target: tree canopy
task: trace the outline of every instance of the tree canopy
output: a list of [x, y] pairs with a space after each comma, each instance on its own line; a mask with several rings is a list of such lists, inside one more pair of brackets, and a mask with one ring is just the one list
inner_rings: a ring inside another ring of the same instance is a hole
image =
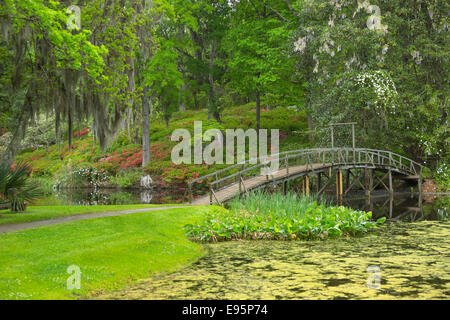
[[[81, 0], [77, 1], [33, 0], [5, 0], [0, 3], [0, 132], [10, 132], [12, 137], [2, 160], [11, 162], [24, 138], [27, 126], [43, 116], [54, 121], [54, 141], [47, 136], [46, 141], [59, 143], [65, 138], [71, 147], [73, 134], [83, 121], [89, 122], [95, 139], [104, 151], [113, 142], [121, 130], [126, 130], [133, 140], [143, 144], [145, 163], [150, 162], [149, 115], [160, 114], [168, 126], [174, 112], [207, 108], [210, 118], [221, 121], [221, 113], [228, 108], [252, 101], [256, 102], [255, 127], [260, 128], [261, 108], [286, 107], [294, 105], [308, 113], [311, 144], [322, 145], [329, 139], [328, 124], [334, 122], [358, 122], [358, 145], [393, 150], [422, 161], [449, 162], [448, 110], [449, 102], [449, 2], [439, 0], [406, 1], [316, 0], [152, 0]], [[345, 134], [336, 134], [345, 144]]]

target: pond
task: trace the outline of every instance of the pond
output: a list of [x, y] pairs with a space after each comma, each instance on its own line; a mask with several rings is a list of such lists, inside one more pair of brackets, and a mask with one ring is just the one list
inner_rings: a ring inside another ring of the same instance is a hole
[[240, 241], [204, 245], [208, 253], [194, 264], [177, 272], [160, 274], [118, 291], [108, 293], [96, 298], [107, 299], [279, 299], [287, 300], [292, 299], [448, 299], [450, 295], [450, 222], [448, 216], [450, 197], [440, 198], [433, 202], [422, 203], [417, 197], [404, 195], [392, 199], [380, 196], [370, 199], [361, 199], [345, 200], [360, 207], [371, 206], [377, 216], [388, 216], [389, 222], [378, 231], [361, 237], [351, 238], [330, 239], [325, 241]]
[[186, 201], [180, 196], [180, 192], [170, 191], [165, 190], [151, 191], [135, 189], [128, 189], [124, 190], [116, 189], [102, 189], [85, 188], [81, 189], [62, 189], [56, 190], [51, 194], [37, 201], [36, 205], [80, 205], [84, 206], [99, 205], [120, 205], [143, 204], [163, 204], [178, 203]]
[[[423, 221], [411, 223], [401, 222], [387, 225], [380, 231], [358, 238], [349, 238], [321, 241], [294, 241], [290, 242], [268, 241], [247, 241], [210, 244], [206, 246], [208, 253], [196, 263], [180, 271], [168, 274], [161, 274], [120, 290], [97, 297], [103, 299], [311, 299], [448, 299], [450, 295], [450, 221]], [[379, 282], [373, 280], [372, 276], [379, 276]]]
[[[354, 194], [339, 202], [329, 198], [330, 201], [357, 209], [373, 212], [374, 220], [385, 216], [389, 221], [381, 230], [359, 238], [345, 238], [322, 241], [294, 241], [290, 242], [268, 241], [239, 241], [205, 245], [206, 255], [192, 265], [177, 272], [157, 275], [120, 290], [108, 293], [94, 298], [109, 299], [448, 299], [450, 295], [450, 227], [449, 217], [450, 197], [420, 196], [406, 192], [396, 193], [394, 197], [381, 193], [373, 194], [370, 198], [360, 194]], [[182, 202], [181, 193], [165, 192], [142, 193], [138, 191], [96, 190], [69, 190], [56, 193], [41, 204], [67, 204], [78, 205]], [[374, 276], [379, 277], [379, 283], [374, 280]]]

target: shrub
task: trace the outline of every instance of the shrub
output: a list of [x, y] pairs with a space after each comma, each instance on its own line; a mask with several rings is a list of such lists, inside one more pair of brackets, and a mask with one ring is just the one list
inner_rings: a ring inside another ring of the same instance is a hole
[[136, 170], [127, 170], [119, 172], [116, 177], [112, 177], [110, 178], [110, 182], [123, 188], [128, 188], [133, 186], [137, 184], [143, 174], [142, 170], [138, 169], [134, 169]]
[[61, 170], [58, 172], [57, 179], [54, 185], [54, 188], [62, 187], [79, 188], [84, 186], [99, 187], [100, 185], [108, 180], [108, 174], [102, 169], [98, 169], [94, 167], [88, 166], [81, 167], [77, 165], [73, 167], [69, 164], [67, 166], [63, 166]]
[[84, 129], [80, 131], [76, 131], [74, 134], [74, 137], [81, 137], [86, 136], [89, 132], [88, 128], [84, 128]]
[[436, 181], [440, 187], [446, 191], [450, 190], [450, 168], [446, 163], [442, 163], [436, 171], [435, 178]]
[[381, 218], [376, 222], [371, 221], [372, 212], [355, 211], [349, 208], [328, 206], [324, 204], [319, 204], [311, 198], [303, 198], [296, 201], [296, 195], [291, 194], [285, 197], [280, 194], [270, 195], [263, 193], [255, 193], [242, 200], [236, 200], [232, 203], [230, 211], [220, 208], [211, 213], [198, 225], [185, 225], [186, 234], [191, 238], [198, 241], [210, 241], [215, 242], [220, 241], [245, 239], [249, 240], [266, 239], [286, 240], [305, 239], [324, 239], [330, 237], [336, 237], [344, 235], [357, 235], [375, 229], [387, 219]]
[[118, 137], [113, 143], [106, 151], [110, 153], [120, 151], [125, 147], [129, 146], [131, 143], [130, 137], [125, 133], [121, 133]]

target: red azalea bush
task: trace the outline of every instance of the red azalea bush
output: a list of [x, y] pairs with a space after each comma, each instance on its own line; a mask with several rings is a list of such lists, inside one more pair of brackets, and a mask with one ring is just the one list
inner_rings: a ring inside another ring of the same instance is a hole
[[[145, 167], [145, 172], [150, 175], [151, 175], [156, 184], [160, 185], [162, 187], [170, 187], [177, 188], [181, 190], [186, 190], [188, 182], [215, 171], [212, 167], [205, 165], [195, 165], [189, 166], [182, 164], [178, 165], [173, 163], [170, 161], [163, 161], [161, 162], [152, 162]], [[200, 182], [196, 188], [201, 188], [206, 186], [206, 181]], [[199, 184], [204, 184], [203, 186]]]
[[76, 131], [74, 134], [74, 137], [82, 137], [88, 134], [89, 131], [88, 128], [84, 128], [84, 129], [80, 131]]
[[[143, 157], [143, 153], [142, 148], [133, 148], [131, 149], [126, 149], [120, 152], [115, 152], [109, 153], [104, 156], [98, 160], [97, 167], [106, 169], [110, 173], [128, 169], [137, 168], [142, 166]], [[162, 143], [159, 143], [151, 146], [151, 156], [152, 162], [157, 162], [166, 160], [170, 159], [171, 150], [168, 147], [168, 146]]]

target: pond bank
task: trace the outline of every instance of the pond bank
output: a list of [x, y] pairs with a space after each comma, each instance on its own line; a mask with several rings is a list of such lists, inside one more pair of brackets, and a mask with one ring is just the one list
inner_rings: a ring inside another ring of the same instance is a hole
[[[209, 253], [193, 265], [175, 273], [159, 275], [122, 290], [99, 296], [100, 299], [345, 299], [448, 299], [450, 295], [450, 222], [424, 221], [415, 223], [397, 223], [387, 225], [378, 232], [359, 238], [347, 238], [323, 241], [299, 241], [289, 242], [267, 241], [243, 241], [207, 245]], [[380, 267], [381, 285], [380, 291], [367, 288], [367, 280], [370, 275], [366, 270], [371, 265]]]

